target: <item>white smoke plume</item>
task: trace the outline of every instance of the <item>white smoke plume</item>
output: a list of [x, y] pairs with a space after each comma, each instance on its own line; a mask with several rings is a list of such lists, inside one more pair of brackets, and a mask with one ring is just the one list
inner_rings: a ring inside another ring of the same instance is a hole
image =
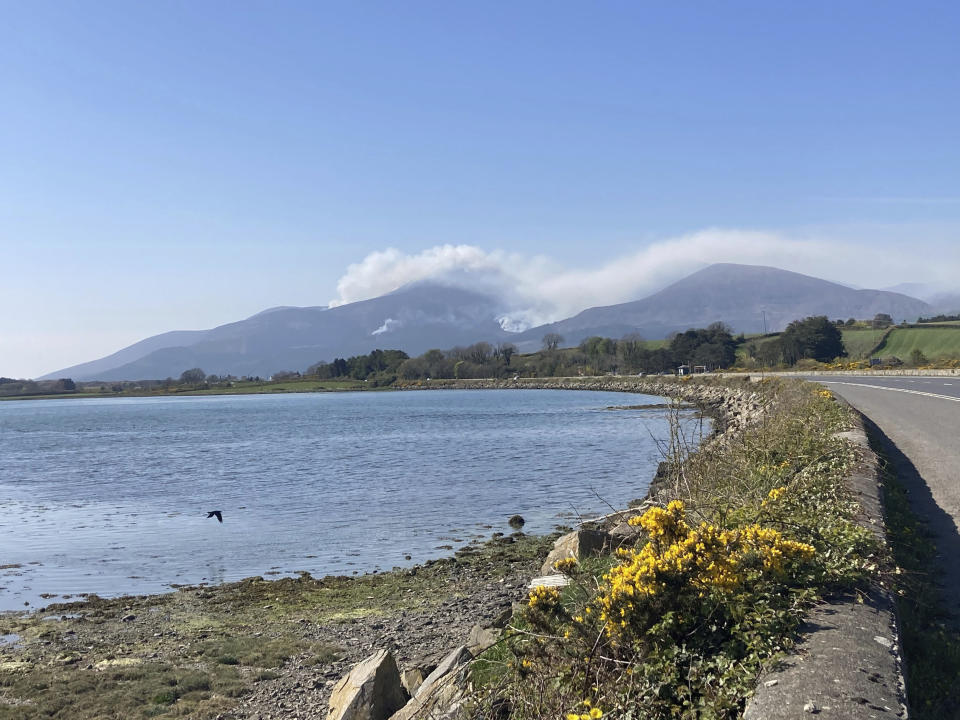
[[640, 299], [709, 264], [723, 262], [772, 266], [861, 287], [882, 288], [910, 279], [944, 287], [955, 286], [960, 263], [960, 248], [945, 246], [939, 261], [932, 264], [928, 253], [913, 253], [909, 244], [881, 246], [823, 235], [791, 237], [776, 232], [709, 229], [648, 244], [635, 252], [592, 267], [566, 268], [545, 256], [525, 256], [464, 245], [442, 245], [409, 255], [393, 248], [372, 253], [358, 263], [350, 265], [337, 285], [338, 297], [329, 304], [334, 306], [379, 296], [413, 282], [431, 279], [498, 294], [512, 310], [502, 321], [508, 329], [520, 329], [570, 316], [586, 308]]
[[372, 336], [376, 336], [390, 331], [401, 324], [400, 322], [392, 318], [387, 318], [381, 326], [380, 326], [371, 333]]

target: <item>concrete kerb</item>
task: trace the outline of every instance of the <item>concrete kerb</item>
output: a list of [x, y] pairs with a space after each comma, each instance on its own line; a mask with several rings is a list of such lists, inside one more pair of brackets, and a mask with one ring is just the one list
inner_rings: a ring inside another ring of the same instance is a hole
[[[876, 585], [867, 594], [831, 598], [811, 610], [801, 629], [801, 640], [792, 654], [762, 676], [754, 695], [747, 704], [743, 720], [782, 720], [807, 717], [810, 713], [839, 719], [906, 718], [908, 714], [903, 664], [894, 597], [887, 588]], [[857, 416], [856, 427], [842, 435], [858, 447], [862, 460], [849, 478], [849, 485], [863, 508], [861, 523], [885, 541], [879, 461], [869, 445], [862, 420]]]

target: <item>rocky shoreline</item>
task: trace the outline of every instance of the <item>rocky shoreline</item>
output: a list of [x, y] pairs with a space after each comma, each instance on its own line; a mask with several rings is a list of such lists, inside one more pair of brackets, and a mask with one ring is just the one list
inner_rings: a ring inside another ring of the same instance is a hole
[[[635, 393], [674, 399], [695, 406], [714, 420], [715, 435], [734, 435], [763, 415], [764, 407], [763, 395], [754, 387], [750, 375], [740, 375], [734, 380], [708, 376], [679, 378], [671, 377], [598, 376], [594, 377], [444, 380], [417, 381], [409, 383], [398, 383], [395, 388], [402, 391], [457, 389], [461, 390], [484, 389], [526, 389], [581, 390]], [[737, 387], [737, 380], [743, 387]]]
[[[16, 643], [0, 645], [0, 672], [8, 676], [0, 693], [0, 705], [25, 718], [49, 715], [50, 693], [26, 688], [75, 687], [81, 700], [92, 702], [108, 682], [144, 685], [157, 675], [157, 682], [170, 682], [184, 666], [196, 667], [192, 690], [178, 680], [168, 696], [145, 685], [142, 697], [117, 698], [116, 703], [179, 704], [192, 717], [253, 720], [314, 718], [325, 714], [332, 689], [349, 668], [378, 649], [390, 650], [402, 670], [414, 670], [424, 676], [453, 648], [467, 643], [472, 632], [504, 623], [513, 604], [526, 598], [528, 581], [538, 573], [554, 538], [513, 534], [413, 568], [352, 578], [313, 578], [308, 575], [271, 581], [255, 578], [215, 587], [189, 587], [165, 595], [128, 597], [105, 600], [92, 597], [83, 602], [54, 605], [31, 614], [12, 614], [0, 617], [0, 633], [18, 636]], [[439, 389], [535, 389], [604, 390], [672, 397], [696, 406], [715, 419], [715, 440], [722, 441], [763, 415], [762, 395], [746, 381], [741, 388], [732, 383], [611, 377], [603, 378], [443, 381], [403, 386], [400, 390]], [[119, 707], [76, 717], [95, 717], [124, 711]], [[264, 648], [275, 648], [272, 658], [265, 657]]]

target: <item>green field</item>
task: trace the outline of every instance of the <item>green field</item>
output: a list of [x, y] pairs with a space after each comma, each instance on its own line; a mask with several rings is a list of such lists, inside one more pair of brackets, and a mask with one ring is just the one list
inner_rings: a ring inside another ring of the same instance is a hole
[[906, 362], [914, 350], [918, 349], [930, 360], [947, 357], [960, 357], [960, 327], [954, 326], [937, 325], [932, 327], [920, 327], [898, 328], [892, 331], [885, 342], [872, 356], [877, 357], [886, 357], [895, 356]]
[[865, 359], [881, 340], [887, 329], [844, 329], [841, 332], [844, 345], [851, 360]]

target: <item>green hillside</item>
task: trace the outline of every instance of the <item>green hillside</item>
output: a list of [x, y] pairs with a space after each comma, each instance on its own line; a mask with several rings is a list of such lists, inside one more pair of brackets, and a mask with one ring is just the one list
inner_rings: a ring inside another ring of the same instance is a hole
[[848, 357], [852, 360], [864, 359], [868, 357], [870, 353], [879, 343], [887, 331], [886, 329], [856, 328], [858, 329], [845, 329], [841, 332], [844, 345], [847, 351]]
[[918, 349], [926, 357], [931, 360], [946, 357], [960, 357], [960, 327], [939, 325], [931, 327], [914, 327], [894, 329], [883, 344], [873, 355], [873, 357], [885, 357], [894, 356], [906, 361], [914, 350]]

